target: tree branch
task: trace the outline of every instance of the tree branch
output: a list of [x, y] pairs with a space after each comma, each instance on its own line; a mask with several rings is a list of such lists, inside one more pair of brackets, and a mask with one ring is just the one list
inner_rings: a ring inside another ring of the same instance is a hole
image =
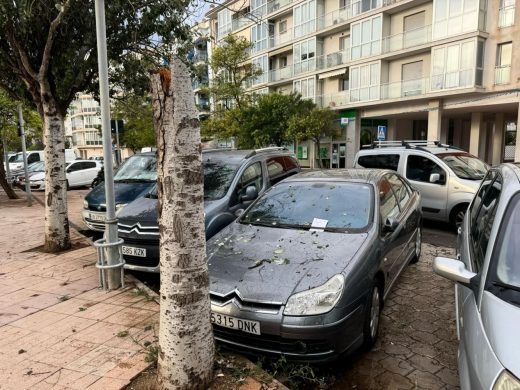
[[18, 42], [18, 41], [14, 35], [12, 28], [7, 28], [7, 38], [13, 50], [13, 55], [17, 53], [21, 63], [27, 74], [35, 80], [37, 80], [38, 75], [31, 65], [27, 54]]
[[38, 75], [38, 80], [41, 82], [46, 76], [50, 65], [51, 53], [54, 41], [55, 36], [57, 29], [61, 23], [70, 5], [70, 0], [66, 0], [63, 4], [61, 9], [56, 18], [51, 22], [45, 46], [42, 57], [40, 69]]

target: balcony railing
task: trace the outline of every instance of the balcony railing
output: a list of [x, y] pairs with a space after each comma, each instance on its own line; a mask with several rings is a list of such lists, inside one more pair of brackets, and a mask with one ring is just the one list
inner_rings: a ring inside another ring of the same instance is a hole
[[281, 8], [293, 2], [293, 0], [273, 0], [267, 2], [261, 6], [255, 9], [251, 12], [255, 17], [260, 18], [267, 14], [269, 14], [276, 11]]
[[204, 52], [198, 52], [194, 54], [193, 59], [194, 62], [206, 62], [208, 59], [208, 54]]
[[321, 70], [331, 68], [340, 65], [346, 64], [350, 59], [350, 50], [343, 50], [345, 51], [340, 51], [332, 53], [326, 55], [322, 55], [317, 57], [317, 68]]
[[497, 85], [504, 84], [508, 84], [510, 81], [511, 65], [505, 65], [503, 66], [499, 66], [495, 67], [495, 84]]
[[478, 86], [474, 79], [478, 75], [479, 69], [466, 69], [455, 72], [451, 72], [439, 75], [411, 80], [406, 80], [378, 85], [362, 87], [327, 95], [322, 95], [317, 98], [317, 103], [322, 107], [339, 107], [350, 103], [404, 98], [418, 96], [422, 96], [448, 89], [455, 89], [468, 88]]
[[514, 25], [515, 13], [515, 5], [511, 6], [505, 7], [500, 9], [499, 12], [499, 17], [498, 28], [502, 28]]
[[419, 28], [389, 36], [383, 38], [382, 43], [382, 52], [385, 53], [396, 51], [417, 46], [431, 42], [432, 38], [432, 30], [431, 25], [426, 25]]
[[245, 15], [238, 18], [232, 20], [232, 25], [231, 30], [232, 32], [240, 29], [252, 23], [252, 22], [257, 19], [253, 16]]
[[293, 77], [293, 66], [291, 65], [292, 66], [287, 66], [283, 68], [272, 70], [269, 71], [269, 82], [273, 82], [278, 81], [289, 79]]

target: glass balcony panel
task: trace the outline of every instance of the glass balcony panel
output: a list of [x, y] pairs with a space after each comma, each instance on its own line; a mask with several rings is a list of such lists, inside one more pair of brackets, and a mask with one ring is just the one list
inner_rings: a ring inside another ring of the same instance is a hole
[[514, 24], [515, 14], [515, 6], [513, 5], [514, 6], [505, 7], [500, 9], [499, 12], [499, 21], [498, 25], [500, 29], [506, 27], [511, 26]]
[[495, 67], [495, 84], [506, 84], [510, 82], [511, 65], [506, 65], [504, 66], [499, 66]]

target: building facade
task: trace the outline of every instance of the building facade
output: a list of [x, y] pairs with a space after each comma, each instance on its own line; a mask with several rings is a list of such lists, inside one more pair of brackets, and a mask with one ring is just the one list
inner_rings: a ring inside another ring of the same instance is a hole
[[253, 83], [252, 90], [259, 92], [283, 92], [297, 91], [322, 107], [330, 107], [338, 112], [338, 132], [334, 138], [324, 140], [320, 152], [310, 143], [298, 144], [297, 153], [303, 166], [315, 167], [318, 153], [327, 167], [349, 167], [361, 145], [373, 142], [377, 137], [377, 126], [387, 126], [387, 140], [419, 139], [438, 140], [460, 147], [494, 165], [503, 161], [520, 161], [519, 111], [520, 99], [520, 0], [238, 0], [232, 0], [210, 10], [208, 14], [216, 44], [228, 33], [244, 36], [253, 43], [249, 59], [264, 71]]
[[193, 50], [189, 55], [197, 74], [192, 78], [192, 85], [194, 93], [195, 103], [199, 111], [199, 117], [202, 121], [208, 118], [211, 110], [209, 95], [204, 91], [204, 87], [208, 86], [211, 71], [208, 62], [211, 57], [210, 23], [207, 19], [194, 26], [193, 30], [195, 38], [193, 45]]

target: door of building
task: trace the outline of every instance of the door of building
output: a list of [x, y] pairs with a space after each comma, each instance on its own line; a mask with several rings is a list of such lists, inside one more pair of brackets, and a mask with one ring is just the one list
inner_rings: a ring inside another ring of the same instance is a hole
[[346, 143], [344, 142], [333, 142], [332, 146], [331, 161], [331, 168], [346, 168]]

